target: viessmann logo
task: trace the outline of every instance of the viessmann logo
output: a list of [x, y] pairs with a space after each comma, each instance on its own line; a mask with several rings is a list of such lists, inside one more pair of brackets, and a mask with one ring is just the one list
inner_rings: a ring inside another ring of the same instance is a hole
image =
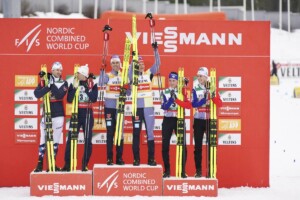
[[[242, 46], [242, 33], [220, 33], [216, 32], [208, 33], [203, 32], [199, 33], [193, 32], [179, 32], [178, 27], [174, 26], [166, 26], [162, 32], [155, 32], [154, 36], [158, 44], [164, 47], [163, 51], [166, 53], [172, 53], [177, 52], [179, 46], [186, 45], [201, 46], [199, 45], [214, 46], [226, 46], [224, 45], [233, 46]], [[151, 41], [154, 41], [151, 37], [148, 32], [137, 32], [137, 39], [141, 39], [143, 44], [147, 44]], [[125, 32], [126, 36], [131, 40], [133, 35], [129, 32]]]
[[15, 45], [17, 48], [21, 46], [26, 46], [27, 48], [26, 52], [29, 52], [33, 45], [34, 46], [40, 46], [40, 39], [39, 41], [38, 37], [41, 31], [40, 26], [41, 28], [41, 24], [40, 24], [36, 26], [28, 32], [21, 38], [16, 38], [15, 41]]
[[167, 185], [167, 190], [172, 191], [180, 191], [184, 194], [190, 193], [188, 192], [190, 191], [213, 191], [217, 188], [215, 188], [215, 185], [211, 184], [197, 184], [181, 183], [183, 184], [173, 185]]
[[65, 184], [53, 183], [54, 184], [44, 185], [38, 185], [37, 184], [38, 190], [43, 191], [53, 191], [54, 194], [58, 194], [62, 191], [82, 191], [86, 190], [86, 185], [79, 185], [72, 184], [74, 185], [69, 184]]

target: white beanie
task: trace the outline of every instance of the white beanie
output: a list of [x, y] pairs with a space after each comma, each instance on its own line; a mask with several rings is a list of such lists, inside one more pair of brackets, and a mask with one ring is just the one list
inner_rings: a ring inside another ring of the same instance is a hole
[[64, 69], [62, 67], [62, 64], [59, 62], [54, 62], [52, 66], [52, 70], [60, 69], [60, 70]]
[[206, 77], [208, 77], [208, 69], [205, 67], [200, 67], [197, 73], [197, 75], [202, 75]]
[[78, 68], [78, 73], [79, 73], [83, 75], [88, 78], [89, 74], [89, 71], [88, 64], [81, 66]]

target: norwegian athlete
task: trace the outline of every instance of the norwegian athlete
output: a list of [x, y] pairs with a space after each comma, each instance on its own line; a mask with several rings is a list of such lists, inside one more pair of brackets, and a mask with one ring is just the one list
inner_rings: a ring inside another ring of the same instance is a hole
[[[88, 171], [88, 165], [92, 151], [92, 131], [94, 123], [94, 119], [92, 107], [93, 103], [97, 101], [98, 91], [97, 84], [94, 84], [91, 89], [88, 86], [89, 69], [87, 65], [79, 66], [77, 76], [79, 83], [75, 80], [73, 84], [71, 84], [68, 91], [67, 100], [70, 103], [72, 103], [77, 88], [79, 89], [78, 106], [78, 129], [77, 127], [78, 134], [81, 127], [85, 133], [86, 126], [89, 126], [89, 131], [87, 134], [88, 141], [85, 141], [86, 145], [87, 145], [86, 160], [81, 163], [86, 163], [86, 165], [82, 171]], [[70, 171], [70, 159], [71, 137], [71, 130], [68, 133], [68, 138], [66, 146], [65, 157], [65, 164], [62, 171]], [[87, 117], [90, 118], [86, 125]], [[86, 116], [89, 112], [90, 116]], [[84, 160], [84, 155], [83, 158]]]
[[[67, 92], [68, 88], [68, 83], [61, 78], [63, 67], [60, 62], [54, 62], [52, 66], [52, 73], [48, 75], [49, 84], [43, 86], [39, 84], [34, 91], [35, 98], [41, 98], [50, 91], [50, 106], [52, 122], [53, 135], [54, 149], [54, 157], [56, 157], [58, 150], [59, 141], [62, 133], [64, 121], [64, 116], [65, 116], [63, 104], [63, 99]], [[34, 171], [37, 172], [41, 172], [43, 169], [43, 159], [45, 154], [46, 148], [45, 144], [46, 142], [46, 128], [43, 117], [40, 124], [40, 141], [39, 150], [38, 163]], [[55, 166], [55, 171], [60, 171], [59, 167]], [[40, 79], [43, 81], [43, 78]]]

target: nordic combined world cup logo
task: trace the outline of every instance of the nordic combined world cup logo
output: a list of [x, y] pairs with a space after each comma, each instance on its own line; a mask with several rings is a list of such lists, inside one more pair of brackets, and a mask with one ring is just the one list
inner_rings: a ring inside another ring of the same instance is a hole
[[41, 28], [41, 24], [39, 24], [32, 29], [22, 38], [16, 38], [15, 41], [15, 45], [17, 48], [21, 46], [26, 46], [27, 48], [26, 52], [29, 52], [33, 45], [34, 46], [40, 46], [40, 42], [38, 38], [39, 35], [41, 31], [40, 26]]

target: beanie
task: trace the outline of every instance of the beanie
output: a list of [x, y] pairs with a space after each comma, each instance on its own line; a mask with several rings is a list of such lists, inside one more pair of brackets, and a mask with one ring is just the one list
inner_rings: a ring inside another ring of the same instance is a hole
[[197, 75], [202, 75], [206, 77], [208, 77], [208, 69], [205, 67], [200, 67], [197, 73]]
[[52, 70], [60, 69], [60, 70], [64, 69], [62, 67], [62, 64], [59, 62], [54, 62], [52, 66]]
[[89, 71], [88, 64], [81, 66], [78, 68], [78, 73], [79, 73], [83, 75], [88, 78], [89, 74]]

